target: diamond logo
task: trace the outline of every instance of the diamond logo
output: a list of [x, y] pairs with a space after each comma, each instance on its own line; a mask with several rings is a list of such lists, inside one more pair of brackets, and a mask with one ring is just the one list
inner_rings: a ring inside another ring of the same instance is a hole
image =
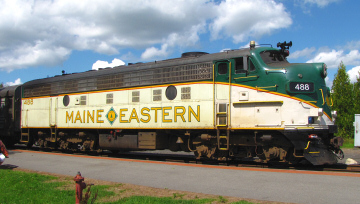
[[118, 115], [117, 114], [113, 108], [112, 106], [111, 108], [107, 114], [106, 116], [110, 124], [112, 125], [116, 119]]

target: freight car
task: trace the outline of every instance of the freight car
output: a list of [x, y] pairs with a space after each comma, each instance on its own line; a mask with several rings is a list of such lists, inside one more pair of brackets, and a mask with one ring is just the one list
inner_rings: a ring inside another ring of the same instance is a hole
[[[15, 132], [19, 131], [19, 141], [31, 145], [36, 142], [41, 148], [54, 148], [66, 150], [109, 150], [113, 151], [169, 149], [173, 151], [192, 151], [197, 158], [225, 160], [243, 158], [257, 158], [265, 162], [276, 161], [296, 163], [305, 160], [314, 165], [332, 164], [337, 163], [337, 154], [341, 153], [342, 139], [333, 136], [337, 129], [334, 120], [337, 112], [331, 111], [332, 101], [324, 80], [327, 75], [327, 66], [323, 63], [289, 63], [286, 58], [289, 54], [289, 48], [293, 43], [277, 43], [279, 49], [268, 46], [258, 46], [252, 41], [249, 48], [210, 54], [203, 52], [194, 52], [184, 53], [180, 58], [144, 63], [130, 64], [113, 68], [107, 68], [79, 73], [67, 74], [27, 82], [21, 86], [21, 104], [14, 104], [21, 112], [21, 123], [13, 122]], [[20, 97], [13, 94], [16, 101]], [[3, 113], [9, 109], [2, 108]], [[14, 116], [18, 117], [16, 110]]]

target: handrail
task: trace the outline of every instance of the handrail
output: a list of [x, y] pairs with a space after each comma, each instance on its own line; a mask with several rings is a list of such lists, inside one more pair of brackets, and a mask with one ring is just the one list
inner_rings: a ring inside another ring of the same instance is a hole
[[247, 101], [243, 102], [235, 102], [232, 104], [243, 104], [258, 103], [279, 103], [283, 104], [283, 101]]
[[330, 96], [331, 103], [331, 107], [334, 105], [333, 102], [332, 98]]
[[257, 74], [256, 76], [252, 76], [240, 77], [234, 78], [234, 80], [238, 79], [251, 78], [256, 78], [254, 77], [258, 78], [259, 77]]
[[231, 61], [229, 61], [229, 103], [227, 107], [228, 119], [227, 117], [228, 126], [231, 127], [231, 108], [230, 103], [231, 105], [231, 84], [232, 78], [231, 80], [232, 66]]
[[226, 115], [228, 113], [224, 112], [218, 112], [217, 115]]
[[213, 62], [213, 124], [215, 128], [216, 122], [216, 113], [215, 115], [216, 111], [215, 98], [215, 65]]
[[318, 89], [321, 91], [322, 95], [323, 104], [322, 105], [326, 104], [325, 103], [323, 91], [322, 89]]
[[280, 73], [286, 73], [287, 72], [285, 68], [280, 68], [282, 69], [268, 69], [264, 70], [267, 72]]
[[[258, 91], [262, 91], [264, 90], [260, 90], [258, 89], [262, 89], [275, 88], [279, 86], [277, 85], [273, 85], [275, 86], [260, 87], [257, 87], [256, 85], [256, 90]], [[263, 91], [267, 91], [269, 90], [265, 90]]]

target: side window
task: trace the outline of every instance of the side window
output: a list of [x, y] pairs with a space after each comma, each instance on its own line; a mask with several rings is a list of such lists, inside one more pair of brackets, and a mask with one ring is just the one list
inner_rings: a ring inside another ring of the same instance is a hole
[[249, 58], [248, 57], [249, 70], [251, 71], [255, 71], [256, 69], [256, 68], [251, 59]]
[[132, 94], [132, 102], [140, 102], [140, 91], [133, 91]]
[[191, 87], [182, 87], [181, 90], [181, 99], [191, 99]]
[[[84, 96], [77, 97], [76, 100], [75, 105], [87, 105], [87, 99], [86, 95], [82, 95]], [[64, 103], [64, 100], [63, 101]]]
[[239, 57], [241, 58], [236, 58], [235, 61], [235, 74], [244, 73], [246, 73], [246, 69], [245, 69], [243, 61], [243, 57]]
[[87, 99], [86, 98], [88, 97], [84, 96], [81, 96], [80, 99], [80, 105], [86, 105]]
[[226, 63], [222, 63], [218, 64], [218, 72], [220, 75], [224, 75], [228, 73], [228, 64]]
[[158, 90], [153, 90], [153, 101], [161, 101], [162, 99], [162, 90], [160, 89], [156, 89]]
[[113, 104], [113, 93], [108, 93], [110, 94], [106, 94], [106, 104]]

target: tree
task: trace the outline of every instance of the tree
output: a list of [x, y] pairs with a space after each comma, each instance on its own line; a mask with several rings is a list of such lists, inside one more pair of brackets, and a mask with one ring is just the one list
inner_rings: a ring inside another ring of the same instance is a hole
[[335, 75], [332, 88], [333, 92], [333, 110], [336, 110], [338, 116], [335, 122], [338, 126], [338, 136], [345, 138], [354, 138], [354, 130], [353, 126], [354, 118], [354, 109], [353, 86], [350, 81], [349, 76], [346, 72], [346, 66], [341, 62]]
[[[354, 83], [353, 94], [354, 102], [353, 100], [354, 104], [354, 114], [360, 114], [360, 77], [357, 77], [357, 81]], [[360, 71], [359, 74], [360, 76]]]
[[3, 88], [4, 87], [3, 83], [0, 83], [0, 88]]

